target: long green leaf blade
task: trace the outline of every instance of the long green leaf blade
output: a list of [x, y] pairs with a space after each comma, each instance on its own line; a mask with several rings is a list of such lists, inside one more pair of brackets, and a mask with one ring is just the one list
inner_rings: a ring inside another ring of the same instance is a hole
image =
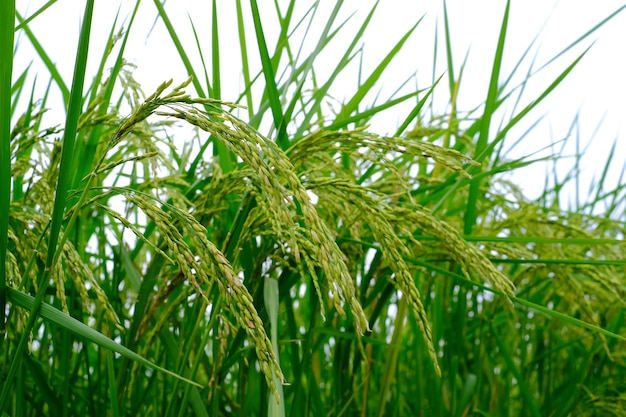
[[[202, 385], [181, 376], [157, 365], [122, 345], [116, 342], [72, 317], [64, 313], [44, 302], [41, 305], [40, 315], [45, 319], [49, 320], [57, 325], [74, 334], [111, 351], [119, 354], [149, 368], [154, 369], [174, 377], [182, 381], [196, 386], [202, 388]], [[11, 288], [9, 288], [9, 292], [10, 300], [18, 306], [25, 309], [33, 309], [35, 302], [35, 298], [29, 295]]]
[[22, 28], [31, 42], [37, 53], [49, 72], [52, 78], [61, 91], [65, 106], [67, 105], [70, 97], [70, 91], [56, 67], [56, 66], [34, 34], [18, 13], [16, 16]]
[[273, 115], [274, 125], [277, 131], [277, 137], [276, 141], [282, 149], [287, 149], [289, 142], [286, 133], [286, 129], [284, 117], [275, 75], [275, 70], [271, 59], [268, 50], [259, 10], [258, 5], [256, 0], [251, 0], [252, 13], [257, 41], [257, 46], [259, 51], [266, 85], [265, 91], [267, 95]]
[[15, 0], [7, 0], [0, 3], [0, 335], [5, 332], [5, 317], [7, 282], [7, 274], [6, 263], [8, 248], [8, 235], [11, 192], [11, 154], [10, 150], [11, 116], [11, 91], [13, 60], [14, 29], [15, 21]]
[[[504, 47], [508, 25], [509, 12], [510, 8], [510, 0], [508, 0], [506, 5], [497, 46], [496, 49], [488, 92], [481, 121], [481, 127], [478, 140], [476, 144], [476, 155], [481, 155], [481, 152], [486, 148], [488, 143], [491, 120], [494, 113], [497, 107], [496, 103], [498, 99], [499, 84], [499, 78], [504, 52]], [[464, 222], [464, 234], [471, 234], [476, 220], [477, 200], [479, 199], [480, 181], [475, 179], [470, 185], [470, 189], [469, 194]], [[482, 162], [482, 159], [475, 158], [478, 162]]]

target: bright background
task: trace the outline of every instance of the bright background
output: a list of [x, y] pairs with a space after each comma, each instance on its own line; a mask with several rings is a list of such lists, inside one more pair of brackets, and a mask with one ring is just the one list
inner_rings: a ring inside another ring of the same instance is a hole
[[[598, 1], [512, 0], [501, 82], [520, 64], [509, 89], [522, 82], [531, 68], [532, 77], [525, 87], [516, 112], [540, 95], [560, 73], [588, 47], [593, 45], [584, 58], [564, 82], [507, 137], [508, 147], [524, 137], [507, 155], [512, 158], [535, 153], [534, 157], [557, 153], [563, 157], [559, 172], [562, 177], [571, 169], [576, 151], [584, 154], [580, 164], [583, 180], [580, 192], [584, 200], [587, 188], [602, 171], [613, 144], [617, 143], [608, 186], [616, 184], [624, 164], [625, 146], [621, 140], [626, 105], [623, 98], [626, 92], [626, 60], [623, 48], [626, 37], [626, 12], [621, 12], [598, 31], [545, 67], [541, 68], [582, 35], [624, 5], [623, 1], [609, 0]], [[378, 102], [384, 101], [406, 81], [405, 92], [431, 86], [433, 78], [446, 74], [435, 91], [434, 114], [445, 113], [448, 97], [442, 1], [381, 0], [366, 34], [362, 59], [364, 79], [395, 44], [418, 20], [422, 20], [398, 57], [392, 62], [380, 84]], [[458, 103], [459, 111], [469, 111], [484, 103], [505, 4], [501, 1], [448, 0], [447, 5], [453, 48], [455, 78], [467, 56]], [[135, 77], [148, 95], [163, 81], [172, 78], [179, 84], [187, 75], [162, 22], [156, 19], [156, 8], [152, 2], [143, 1], [132, 31], [125, 58], [137, 66]], [[59, 1], [29, 25], [68, 84], [71, 80], [83, 2]], [[220, 1], [218, 6], [221, 51], [222, 99], [235, 102], [242, 88], [241, 67], [234, 1]], [[196, 51], [190, 20], [195, 24], [206, 60], [210, 57], [211, 1], [168, 1], [165, 6], [179, 35], [188, 44], [187, 51]], [[97, 1], [90, 54], [98, 56], [90, 62], [93, 73], [117, 13], [118, 25], [130, 16], [134, 1]], [[49, 75], [23, 32], [18, 31], [15, 71], [17, 77], [29, 64], [31, 77], [37, 76], [37, 91], [44, 92]], [[516, 171], [512, 178], [525, 189], [529, 197], [536, 197], [543, 188], [548, 167], [536, 165], [529, 169]], [[351, 17], [342, 33], [354, 33], [374, 4], [371, 0], [346, 0], [342, 17]], [[392, 133], [408, 111], [409, 105], [382, 114], [372, 121], [371, 130], [381, 134]], [[264, 23], [268, 45], [274, 45], [278, 28], [273, 0], [260, 0], [261, 11], [265, 10]], [[354, 60], [354, 73], [341, 79], [346, 91], [335, 89], [331, 92], [339, 104], [355, 90], [358, 82], [358, 60]], [[64, 115], [58, 88], [54, 87], [48, 118], [52, 124], [62, 124]], [[322, 0], [313, 32], [320, 31], [336, 1]], [[338, 38], [327, 52], [328, 62], [333, 63], [352, 39]], [[46, 2], [41, 1], [19, 2], [18, 11], [23, 16], [29, 16]], [[504, 105], [500, 116], [508, 121], [516, 103], [514, 98]], [[303, 15], [313, 2], [299, 1], [295, 16]], [[439, 43], [436, 60], [433, 55], [436, 35]], [[317, 76], [326, 79], [322, 68], [318, 67]], [[294, 38], [304, 35], [304, 24]], [[569, 137], [564, 149], [559, 141]], [[492, 134], [500, 123], [495, 118]], [[198, 53], [193, 63], [200, 65]], [[249, 36], [254, 33], [250, 21]], [[309, 34], [309, 43], [317, 39]], [[531, 133], [523, 135], [533, 125]]]

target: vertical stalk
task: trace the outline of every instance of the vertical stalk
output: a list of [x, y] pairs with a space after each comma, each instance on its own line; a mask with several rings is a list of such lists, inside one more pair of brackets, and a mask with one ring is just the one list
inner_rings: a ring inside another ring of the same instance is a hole
[[7, 275], [6, 262], [7, 256], [11, 177], [10, 130], [11, 108], [11, 94], [15, 14], [15, 0], [0, 2], [0, 334], [6, 332], [5, 314], [7, 295]]

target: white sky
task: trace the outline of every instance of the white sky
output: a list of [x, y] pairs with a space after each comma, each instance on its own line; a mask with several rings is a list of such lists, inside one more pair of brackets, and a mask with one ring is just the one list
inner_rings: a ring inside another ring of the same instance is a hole
[[[583, 147], [593, 136], [593, 143], [583, 159], [584, 178], [589, 181], [603, 169], [609, 149], [624, 130], [626, 57], [622, 48], [626, 39], [626, 12], [623, 12], [580, 45], [532, 78], [518, 110], [541, 93], [561, 71], [595, 40], [593, 47], [575, 70], [545, 102], [528, 117], [525, 124], [510, 132], [507, 143], [512, 144], [535, 121], [543, 116], [542, 120], [511, 154], [517, 157], [529, 154], [567, 136], [574, 119], [578, 117], [579, 134], [575, 132], [565, 153], [571, 155], [575, 150], [575, 134], [579, 135]], [[382, 0], [366, 35], [363, 60], [365, 77], [404, 33], [420, 18], [424, 18], [380, 84], [382, 100], [415, 72], [420, 88], [428, 87], [432, 76], [434, 35], [438, 24], [440, 43], [436, 74], [441, 75], [446, 69], [443, 38], [443, 1]], [[521, 81], [532, 61], [536, 70], [593, 26], [623, 5], [623, 1], [608, 0], [596, 1], [513, 0], [501, 80], [507, 77], [534, 38], [538, 40], [522, 65], [516, 82]], [[481, 0], [448, 0], [448, 9], [457, 75], [465, 55], [469, 52], [458, 103], [459, 110], [468, 110], [484, 103], [505, 2]], [[139, 19], [132, 32], [126, 58], [138, 66], [135, 75], [148, 95], [162, 81], [172, 78], [178, 83], [188, 77], [160, 20], [148, 39], [147, 35], [157, 13], [153, 2], [145, 1], [141, 4]], [[61, 0], [32, 23], [31, 27], [70, 86], [83, 2]], [[218, 1], [223, 78], [222, 99], [235, 101], [242, 87], [234, 1]], [[192, 18], [203, 44], [205, 59], [210, 59], [211, 1], [170, 0], [165, 5], [179, 35], [189, 43], [188, 51], [196, 51], [188, 16]], [[120, 3], [116, 1], [97, 1], [92, 38], [90, 68], [95, 69]], [[32, 75], [38, 74], [38, 86], [43, 89], [48, 75], [23, 33], [18, 32], [19, 43], [14, 71], [17, 75], [32, 61]], [[536, 196], [543, 185], [544, 172], [535, 167], [515, 175], [515, 181], [522, 184], [530, 196]], [[381, 134], [393, 132], [407, 112], [406, 107], [377, 117], [370, 128]], [[355, 11], [354, 24], [361, 22], [374, 2], [370, 0], [345, 0], [344, 17]], [[270, 29], [276, 26], [273, 0], [259, 0], [270, 45], [275, 43]], [[346, 75], [342, 82], [347, 91], [332, 90], [332, 94], [338, 99], [351, 94], [356, 86], [356, 77]], [[442, 112], [447, 101], [448, 86], [445, 77], [434, 94]], [[623, 166], [626, 147], [619, 142], [612, 175], [615, 180]], [[351, 38], [337, 39], [336, 49], [328, 52], [328, 64], [334, 63]], [[21, 1], [17, 10], [27, 17], [45, 1]], [[324, 16], [336, 1], [321, 0], [318, 32], [326, 21]], [[120, 22], [128, 16], [135, 2], [122, 1], [120, 12]], [[62, 113], [58, 109], [50, 114], [58, 118], [54, 123], [62, 123]], [[504, 113], [511, 112], [512, 102], [504, 105]], [[255, 50], [252, 37], [248, 42], [249, 50]], [[344, 33], [354, 33], [354, 26], [348, 26]], [[301, 1], [296, 4], [309, 6], [312, 1]], [[494, 134], [498, 122], [491, 127]], [[251, 24], [247, 33], [253, 34]]]

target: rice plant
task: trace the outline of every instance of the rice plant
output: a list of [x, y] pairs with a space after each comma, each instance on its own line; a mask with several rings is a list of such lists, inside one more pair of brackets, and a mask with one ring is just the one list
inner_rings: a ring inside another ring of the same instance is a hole
[[[330, 105], [339, 77], [351, 67], [378, 2], [353, 34], [336, 18], [344, 5], [338, 1], [328, 16], [321, 14], [319, 1], [299, 16], [294, 0], [272, 5], [234, 1], [244, 84], [238, 97], [222, 97], [218, 8], [212, 1], [211, 41], [199, 37], [191, 20], [196, 45], [183, 44], [167, 11], [175, 5], [154, 0], [159, 24], [165, 25], [176, 47], [189, 79], [163, 82], [154, 92], [144, 92], [124, 54], [140, 4], [124, 24], [112, 22], [106, 48], [98, 52], [90, 42], [95, 1], [86, 1], [71, 82], [62, 78], [29, 26], [55, 2], [23, 17], [10, 0], [0, 5], [0, 298], [3, 335], [0, 341], [0, 408], [5, 416], [259, 415], [597, 416], [625, 414], [624, 243], [624, 188], [605, 189], [606, 169], [589, 201], [567, 210], [560, 205], [562, 185], [577, 178], [577, 171], [549, 187], [538, 200], [529, 200], [503, 173], [537, 163], [560, 164], [558, 155], [547, 160], [510, 159], [503, 152], [506, 135], [566, 78], [585, 54], [572, 61], [537, 98], [494, 128], [497, 111], [519, 88], [501, 71], [509, 14], [507, 2], [483, 107], [469, 112], [456, 106], [464, 65], [455, 73], [446, 9], [443, 30], [449, 72], [426, 87], [371, 105], [368, 99], [419, 22], [392, 46], [386, 58], [337, 109]], [[50, 83], [43, 97], [34, 96], [29, 69], [12, 67], [16, 32], [27, 37], [50, 72]], [[367, 128], [372, 118], [403, 103], [412, 105], [393, 135], [377, 135]], [[339, 36], [353, 39], [326, 80], [317, 76], [322, 54]], [[49, 92], [61, 90], [66, 122], [46, 125]], [[261, 6], [274, 9], [281, 28], [274, 50], [269, 46]], [[444, 90], [446, 77], [451, 101], [445, 114], [432, 114], [432, 97]], [[305, 49], [296, 28], [322, 26], [313, 48]], [[621, 8], [569, 46], [575, 46], [620, 12]], [[87, 59], [100, 60], [96, 74], [87, 74]], [[212, 55], [201, 55], [207, 41]]]

